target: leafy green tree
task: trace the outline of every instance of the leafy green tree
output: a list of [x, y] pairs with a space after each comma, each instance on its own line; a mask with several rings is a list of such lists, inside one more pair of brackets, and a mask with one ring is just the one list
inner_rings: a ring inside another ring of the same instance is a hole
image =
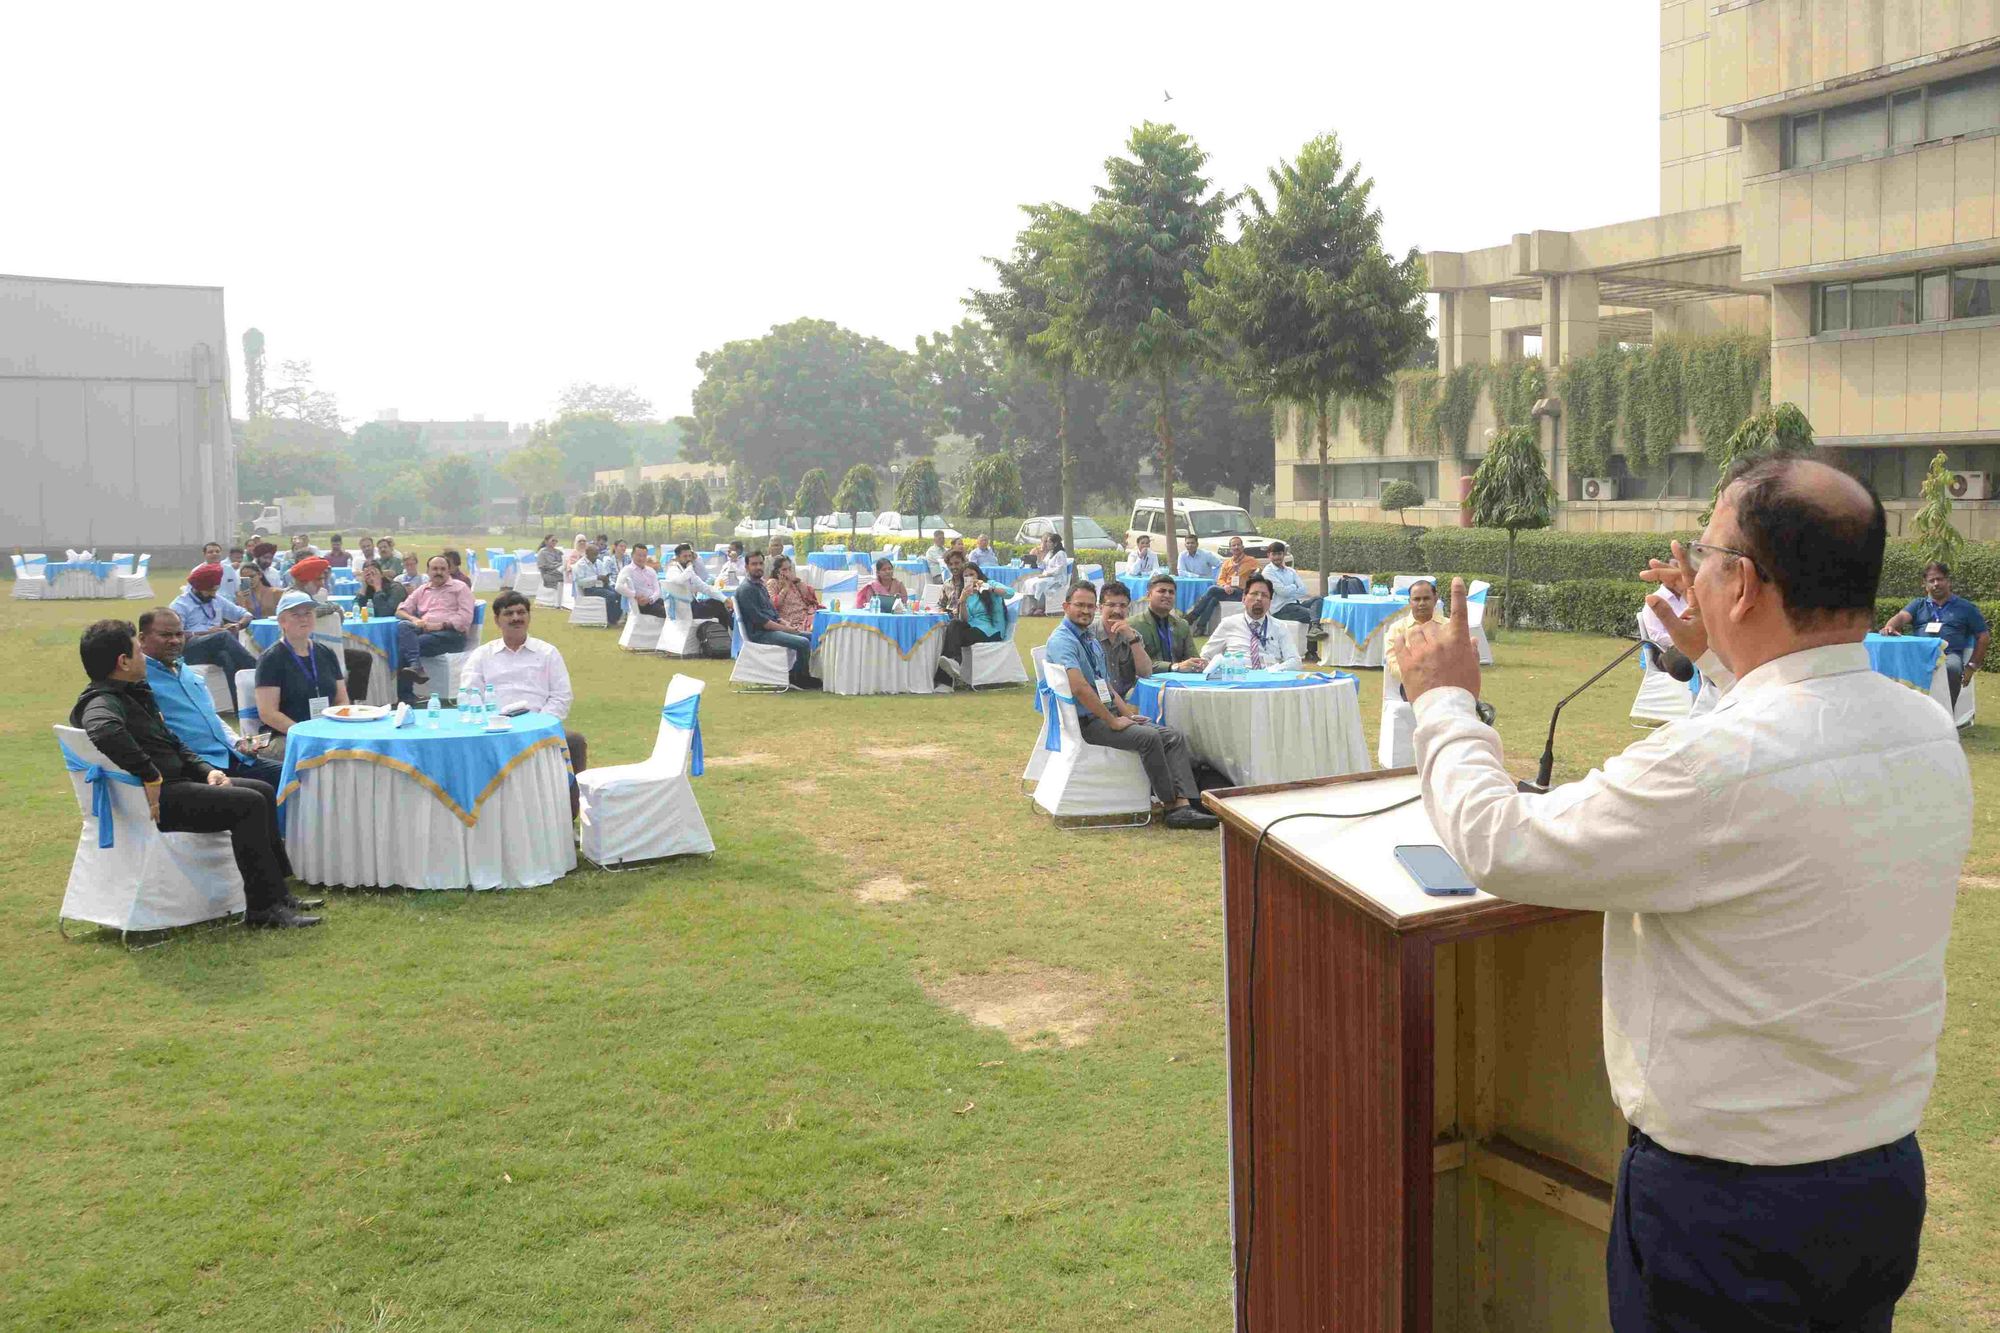
[[[1169, 412], [1178, 429], [1179, 470], [1191, 494], [1207, 494], [1225, 486], [1236, 491], [1239, 503], [1248, 509], [1255, 486], [1272, 482], [1275, 470], [1270, 411], [1263, 401], [1208, 366], [1198, 365], [1172, 384]], [[1100, 423], [1110, 452], [1123, 463], [1113, 488], [1127, 496], [1141, 458], [1157, 457], [1156, 406], [1150, 385], [1130, 380], [1111, 389]]]
[[1722, 456], [1718, 461], [1719, 476], [1708, 508], [1699, 519], [1704, 527], [1712, 517], [1714, 506], [1736, 465], [1767, 457], [1809, 454], [1815, 448], [1814, 432], [1809, 419], [1795, 404], [1785, 402], [1772, 405], [1746, 418], [1724, 443]]
[[669, 542], [673, 542], [674, 516], [680, 512], [686, 512], [686, 492], [681, 479], [669, 477], [656, 482], [657, 497], [656, 512], [665, 516], [667, 520]]
[[1373, 182], [1344, 161], [1337, 136], [1326, 133], [1306, 143], [1295, 162], [1282, 162], [1269, 172], [1271, 204], [1252, 188], [1238, 241], [1215, 247], [1207, 263], [1213, 283], [1196, 295], [1195, 308], [1219, 338], [1234, 344], [1233, 368], [1244, 385], [1263, 400], [1300, 406], [1317, 425], [1321, 577], [1323, 584], [1331, 574], [1331, 524], [1328, 492], [1330, 424], [1341, 398], [1383, 398], [1394, 374], [1420, 346], [1429, 328], [1424, 301], [1426, 274], [1414, 248], [1400, 261], [1390, 259], [1381, 241], [1382, 215], [1372, 202]]
[[785, 516], [785, 494], [776, 477], [767, 477], [759, 486], [752, 500], [750, 515], [762, 524], [766, 524], [765, 532], [768, 537], [774, 531], [769, 525]]
[[854, 547], [859, 511], [874, 511], [878, 506], [879, 478], [873, 466], [864, 463], [853, 466], [845, 475], [832, 501], [834, 510], [850, 513], [850, 548]]
[[576, 381], [570, 384], [559, 395], [557, 406], [558, 415], [577, 413], [600, 413], [622, 424], [651, 420], [654, 414], [654, 404], [629, 386]]
[[1516, 613], [1511, 584], [1518, 531], [1547, 527], [1552, 520], [1555, 494], [1545, 468], [1535, 426], [1521, 426], [1498, 432], [1474, 475], [1471, 498], [1473, 522], [1478, 527], [1506, 529], [1508, 535], [1503, 592], [1503, 621], [1511, 624]]
[[967, 468], [960, 492], [959, 512], [970, 518], [987, 519], [989, 538], [995, 538], [997, 520], [1021, 514], [1025, 506], [1020, 469], [1011, 454], [998, 453], [977, 457]]
[[482, 480], [478, 470], [470, 459], [462, 455], [448, 455], [434, 461], [426, 471], [424, 483], [426, 497], [432, 508], [449, 521], [457, 523], [469, 522], [476, 517], [483, 499]]
[[568, 500], [560, 490], [551, 490], [541, 495], [536, 506], [537, 513], [545, 517], [555, 517], [567, 512]]
[[948, 332], [916, 337], [909, 374], [914, 396], [935, 414], [930, 429], [937, 434], [957, 434], [976, 441], [984, 451], [998, 449], [1003, 439], [1002, 421], [1009, 410], [1000, 381], [1005, 350], [994, 331], [977, 321], [966, 320]]
[[1951, 522], [1953, 503], [1951, 492], [1952, 471], [1941, 449], [1933, 457], [1920, 491], [1922, 505], [1910, 518], [1909, 531], [1917, 554], [1924, 563], [1939, 562], [1950, 565], [1958, 562], [1965, 546], [1965, 538]]
[[809, 525], [813, 519], [832, 510], [833, 503], [829, 490], [829, 481], [826, 471], [816, 468], [808, 471], [801, 479], [794, 502], [794, 510], [803, 522]]
[[1378, 500], [1378, 506], [1386, 512], [1397, 512], [1400, 522], [1407, 528], [1407, 521], [1403, 516], [1403, 511], [1411, 507], [1419, 506], [1425, 501], [1422, 492], [1415, 484], [1405, 479], [1398, 478], [1383, 482]]
[[711, 512], [711, 502], [706, 490], [699, 481], [691, 481], [687, 483], [683, 499], [683, 511], [689, 515], [699, 519]]
[[635, 497], [631, 489], [621, 486], [611, 492], [610, 513], [620, 516], [630, 516], [636, 512]]
[[[1082, 226], [1082, 216], [1069, 207], [1050, 203], [1022, 206], [1030, 221], [1017, 235], [1012, 253], [1007, 260], [988, 258], [997, 273], [998, 289], [972, 292], [963, 302], [982, 318], [1008, 351], [1015, 366], [1028, 365], [1052, 382], [1056, 419], [1055, 430], [1057, 482], [1065, 547], [1074, 547], [1075, 472], [1071, 435], [1072, 381], [1078, 373], [1080, 351], [1052, 332], [1056, 309], [1064, 300], [1062, 271], [1055, 261], [1058, 250], [1073, 243]], [[1029, 396], [1017, 393], [1009, 419], [1002, 423], [1006, 436], [1028, 445], [1023, 454], [1034, 474], [1032, 441], [1046, 438], [1020, 419], [1031, 410]]]
[[643, 481], [632, 490], [631, 514], [641, 518], [648, 518], [658, 512], [658, 483], [650, 480]]
[[733, 342], [696, 358], [703, 377], [692, 398], [704, 448], [710, 458], [744, 468], [746, 477], [774, 476], [791, 481], [812, 468], [838, 469], [927, 440], [928, 411], [912, 388], [908, 353], [822, 320], [803, 319], [772, 328], [764, 337]]
[[1157, 389], [1157, 424], [1166, 525], [1174, 530], [1175, 453], [1170, 412], [1172, 384], [1205, 349], [1206, 342], [1191, 303], [1206, 279], [1206, 266], [1230, 203], [1201, 173], [1208, 156], [1189, 137], [1171, 126], [1146, 122], [1133, 131], [1126, 147], [1132, 156], [1106, 159], [1107, 180], [1078, 228], [1058, 242], [1055, 319], [1042, 337], [1048, 345], [1068, 349], [1094, 372], [1113, 379], [1144, 378]]
[[608, 413], [594, 411], [562, 414], [549, 429], [549, 440], [563, 457], [563, 478], [568, 483], [586, 488], [594, 487], [596, 472], [628, 467], [632, 461], [632, 441], [623, 426]]
[[914, 459], [901, 477], [897, 490], [897, 504], [899, 511], [905, 514], [915, 512], [919, 533], [924, 526], [925, 516], [938, 517], [942, 515], [943, 503], [940, 481], [933, 458], [927, 455]]

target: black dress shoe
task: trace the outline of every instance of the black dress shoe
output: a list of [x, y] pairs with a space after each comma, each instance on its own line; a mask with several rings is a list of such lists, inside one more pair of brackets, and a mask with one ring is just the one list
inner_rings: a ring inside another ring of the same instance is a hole
[[324, 898], [301, 898], [287, 891], [282, 905], [296, 913], [309, 912], [324, 907], [325, 902]]
[[319, 916], [299, 913], [282, 903], [269, 908], [245, 913], [245, 925], [252, 929], [267, 928], [289, 929], [317, 926], [322, 921]]
[[1167, 813], [1164, 821], [1167, 827], [1177, 829], [1211, 829], [1218, 826], [1219, 818], [1213, 814], [1190, 805], [1176, 808]]

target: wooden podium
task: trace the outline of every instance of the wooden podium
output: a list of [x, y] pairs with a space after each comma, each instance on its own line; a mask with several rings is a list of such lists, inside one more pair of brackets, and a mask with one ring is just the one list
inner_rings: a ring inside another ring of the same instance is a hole
[[1296, 812], [1373, 810], [1419, 793], [1413, 771], [1399, 771], [1209, 793], [1205, 803], [1222, 818], [1233, 1228], [1239, 1329], [1355, 1333], [1579, 1333], [1607, 1328], [1604, 1255], [1616, 1169], [1627, 1131], [1608, 1089], [1601, 1048], [1601, 916], [1505, 903], [1488, 896], [1426, 897], [1392, 856], [1396, 845], [1439, 842], [1420, 802], [1365, 819], [1292, 819], [1268, 833], [1253, 877], [1253, 849], [1267, 824]]

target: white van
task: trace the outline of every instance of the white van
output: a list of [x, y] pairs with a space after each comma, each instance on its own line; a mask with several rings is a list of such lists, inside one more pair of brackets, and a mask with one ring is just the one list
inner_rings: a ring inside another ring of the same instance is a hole
[[1136, 537], [1141, 533], [1150, 534], [1152, 549], [1164, 559], [1177, 558], [1182, 548], [1178, 538], [1192, 529], [1202, 549], [1225, 555], [1232, 537], [1242, 537], [1246, 553], [1260, 557], [1266, 554], [1271, 539], [1258, 536], [1246, 509], [1209, 500], [1175, 497], [1177, 540], [1165, 542], [1165, 508], [1163, 496], [1135, 500], [1124, 544], [1128, 551], [1136, 549]]

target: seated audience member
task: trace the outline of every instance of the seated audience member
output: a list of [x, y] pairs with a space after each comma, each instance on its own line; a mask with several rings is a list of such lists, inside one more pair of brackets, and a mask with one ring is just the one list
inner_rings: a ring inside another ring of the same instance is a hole
[[963, 536], [951, 538], [947, 548], [947, 552], [956, 551], [963, 555], [969, 555]]
[[1272, 584], [1273, 598], [1270, 614], [1278, 619], [1291, 621], [1306, 626], [1307, 650], [1304, 660], [1317, 662], [1317, 651], [1312, 640], [1318, 629], [1316, 611], [1318, 603], [1310, 594], [1301, 576], [1292, 568], [1289, 550], [1283, 542], [1271, 542], [1268, 549], [1266, 564], [1261, 572]]
[[386, 535], [378, 540], [376, 547], [376, 558], [386, 574], [393, 576], [402, 564], [402, 558], [397, 551], [392, 537]]
[[1215, 586], [1205, 591], [1191, 608], [1187, 618], [1198, 634], [1210, 623], [1224, 601], [1241, 601], [1245, 579], [1258, 570], [1258, 562], [1246, 553], [1241, 537], [1231, 537], [1228, 544], [1229, 556], [1220, 565], [1215, 576]]
[[1221, 570], [1221, 559], [1216, 554], [1202, 549], [1197, 534], [1189, 533], [1184, 536], [1184, 549], [1178, 559], [1176, 571], [1180, 577], [1215, 580]]
[[276, 565], [277, 547], [269, 541], [254, 543], [249, 554], [257, 567], [259, 580], [269, 588], [283, 590], [287, 586], [283, 573]]
[[1405, 699], [1398, 655], [1408, 634], [1414, 626], [1430, 623], [1438, 611], [1439, 599], [1435, 581], [1421, 578], [1408, 588], [1409, 609], [1395, 618], [1385, 632], [1384, 655], [1385, 680], [1397, 699]]
[[259, 721], [264, 730], [282, 738], [297, 723], [312, 720], [328, 706], [351, 701], [334, 651], [312, 637], [316, 618], [311, 597], [296, 590], [286, 593], [276, 609], [281, 638], [259, 657], [255, 679]]
[[1926, 596], [1915, 600], [1888, 620], [1883, 632], [1897, 636], [1908, 630], [1941, 637], [1951, 701], [1955, 708], [1965, 671], [1981, 671], [1990, 641], [1989, 626], [1976, 604], [1953, 593], [1950, 569], [1937, 561], [1924, 568]]
[[733, 540], [728, 543], [725, 557], [716, 581], [720, 587], [727, 589], [739, 584], [747, 577], [748, 569], [744, 543], [740, 540]]
[[628, 543], [620, 538], [613, 543], [612, 552], [612, 558], [620, 572], [630, 564], [631, 557], [628, 551]]
[[210, 766], [233, 776], [249, 777], [278, 789], [282, 766], [259, 757], [268, 745], [268, 736], [239, 737], [222, 723], [207, 685], [182, 662], [183, 630], [180, 617], [170, 608], [156, 608], [141, 614], [138, 624], [138, 644], [145, 657], [147, 683], [167, 725], [180, 742]]
[[1159, 570], [1159, 558], [1151, 549], [1151, 535], [1142, 533], [1135, 538], [1135, 550], [1127, 564], [1125, 573], [1138, 576], [1149, 576]]
[[977, 538], [975, 546], [970, 555], [970, 561], [984, 569], [1000, 566], [1006, 563], [992, 545], [989, 537], [983, 535]]
[[402, 573], [395, 580], [404, 587], [406, 593], [427, 582], [427, 577], [418, 556], [412, 552], [401, 556]]
[[943, 529], [934, 531], [931, 545], [925, 550], [923, 558], [933, 571], [942, 570], [946, 547], [946, 543]]
[[1224, 618], [1204, 645], [1203, 654], [1209, 661], [1226, 652], [1246, 657], [1253, 669], [1297, 670], [1301, 663], [1293, 651], [1289, 634], [1270, 613], [1272, 582], [1260, 573], [1249, 576], [1243, 589], [1243, 612]]
[[1122, 697], [1128, 697], [1138, 678], [1152, 675], [1155, 668], [1144, 641], [1129, 619], [1130, 591], [1122, 581], [1112, 580], [1105, 584], [1099, 600], [1098, 621], [1090, 631], [1104, 652], [1110, 685]]
[[396, 608], [407, 595], [410, 590], [398, 581], [389, 578], [378, 561], [371, 559], [361, 565], [361, 588], [356, 597], [357, 611], [366, 606], [369, 617], [382, 618], [393, 617]]
[[1043, 538], [1043, 545], [1034, 562], [1038, 570], [1038, 576], [1023, 581], [1020, 586], [1023, 595], [1034, 599], [1038, 607], [1046, 611], [1051, 599], [1065, 590], [1069, 585], [1072, 562], [1064, 548], [1061, 537], [1051, 532]]
[[1045, 661], [1065, 669], [1069, 692], [1075, 703], [1081, 737], [1086, 744], [1101, 745], [1139, 754], [1155, 799], [1166, 807], [1165, 823], [1171, 828], [1213, 829], [1218, 818], [1190, 803], [1200, 798], [1184, 736], [1173, 728], [1148, 722], [1112, 687], [1103, 650], [1090, 632], [1096, 609], [1096, 591], [1088, 582], [1072, 584], [1063, 605], [1065, 616], [1045, 648]]
[[441, 555], [430, 558], [426, 582], [414, 589], [396, 608], [400, 661], [405, 664], [397, 671], [397, 699], [415, 705], [414, 684], [430, 680], [422, 664], [424, 658], [463, 651], [472, 632], [475, 600], [469, 587], [450, 579], [448, 563]]
[[376, 545], [373, 538], [365, 535], [359, 542], [355, 559], [357, 567], [370, 561], [377, 559]]
[[[907, 601], [909, 595], [906, 587], [897, 576], [893, 561], [885, 556], [875, 561], [875, 577], [857, 590], [855, 597], [855, 609], [888, 610], [899, 600]], [[876, 600], [887, 597], [887, 603]]]
[[462, 554], [455, 548], [446, 548], [440, 553], [446, 561], [450, 576], [453, 580], [461, 583], [470, 589], [472, 580], [464, 568]]
[[776, 561], [784, 555], [786, 542], [782, 536], [773, 535], [769, 539], [765, 548], [767, 581], [771, 578], [775, 570]]
[[945, 614], [952, 615], [958, 602], [963, 597], [968, 563], [965, 551], [947, 548], [944, 559], [944, 571], [938, 592], [938, 609]]
[[948, 686], [962, 678], [961, 661], [965, 649], [973, 644], [1003, 641], [1006, 637], [1006, 593], [987, 583], [980, 567], [966, 560], [961, 551], [947, 551], [946, 564], [958, 570], [958, 589], [954, 594], [947, 584], [950, 603], [946, 611], [953, 619], [946, 625], [935, 683]]
[[812, 627], [814, 614], [821, 609], [818, 591], [798, 577], [792, 557], [780, 555], [769, 567], [772, 571], [766, 582], [778, 620], [787, 631], [808, 635]]
[[240, 585], [240, 575], [238, 571], [242, 562], [239, 557], [235, 565], [224, 564], [223, 546], [219, 543], [212, 541], [204, 544], [200, 564], [217, 566], [221, 573], [221, 578], [216, 590], [218, 595], [231, 602], [238, 602], [237, 591]]
[[661, 596], [660, 575], [651, 565], [649, 549], [643, 542], [632, 546], [628, 562], [618, 573], [614, 587], [620, 597], [631, 601], [634, 614], [641, 614], [663, 619], [667, 617], [667, 609]]
[[571, 548], [563, 554], [563, 572], [566, 579], [572, 573], [578, 562], [585, 559], [589, 542], [584, 533], [577, 533]]
[[763, 576], [764, 555], [760, 552], [752, 552], [746, 558], [745, 580], [736, 593], [736, 608], [744, 637], [751, 642], [784, 647], [791, 651], [790, 679], [795, 688], [820, 689], [820, 682], [810, 672], [810, 639], [803, 633], [786, 630], [779, 620]]
[[601, 554], [594, 544], [586, 548], [585, 558], [577, 562], [571, 573], [577, 595], [596, 597], [605, 604], [607, 625], [615, 628], [622, 622], [622, 601], [615, 585], [617, 571], [608, 552]]
[[320, 918], [304, 914], [305, 903], [289, 894], [285, 880], [293, 873], [276, 820], [276, 793], [270, 786], [249, 777], [234, 778], [205, 762], [178, 739], [168, 727], [147, 681], [147, 667], [130, 623], [106, 619], [90, 625], [80, 637], [79, 654], [90, 681], [69, 713], [69, 725], [82, 729], [103, 757], [141, 782], [152, 821], [164, 832], [228, 832], [244, 888], [248, 926], [289, 928], [317, 925]]
[[1181, 672], [1197, 672], [1205, 669], [1206, 661], [1194, 650], [1194, 634], [1187, 620], [1176, 611], [1177, 585], [1173, 577], [1164, 571], [1153, 575], [1149, 582], [1145, 607], [1134, 621], [1134, 627], [1144, 642], [1148, 656], [1163, 670]]
[[[467, 656], [461, 675], [461, 690], [479, 686], [501, 709], [521, 703], [538, 712], [565, 721], [573, 702], [573, 692], [565, 661], [556, 647], [529, 635], [533, 601], [524, 594], [509, 590], [494, 597], [489, 609], [501, 637], [481, 645]], [[587, 769], [587, 740], [582, 734], [566, 729], [566, 740], [574, 773]], [[578, 794], [573, 782], [571, 786], [572, 817], [578, 811]]]
[[707, 581], [691, 545], [686, 542], [676, 546], [672, 563], [660, 576], [663, 590], [689, 602], [694, 620], [719, 620], [727, 624], [732, 618], [731, 604], [721, 591]]
[[[325, 586], [331, 570], [323, 557], [310, 556], [294, 563], [290, 571], [295, 589], [308, 595], [312, 599], [319, 633], [338, 638], [344, 635], [345, 610], [333, 601]], [[357, 699], [365, 698], [372, 675], [374, 656], [369, 649], [347, 646], [343, 643], [341, 656], [350, 694]]]
[[189, 573], [187, 590], [170, 604], [185, 635], [185, 648], [177, 648], [176, 657], [198, 665], [214, 665], [224, 668], [233, 680], [234, 672], [253, 668], [257, 659], [237, 637], [249, 625], [253, 615], [219, 593], [224, 571], [220, 565], [202, 564]]
[[564, 557], [553, 532], [545, 535], [535, 554], [537, 569], [545, 586], [552, 587], [559, 585], [564, 567]]
[[594, 545], [600, 559], [608, 555], [611, 549], [611, 543], [606, 533], [600, 532], [596, 537]]
[[349, 569], [353, 554], [344, 548], [342, 534], [336, 533], [331, 535], [329, 549], [322, 557], [332, 569]]
[[[224, 578], [218, 590], [222, 595], [240, 603], [244, 600], [239, 594], [242, 567], [248, 563], [243, 546], [233, 545], [228, 548], [227, 554], [218, 561], [224, 570]], [[208, 562], [205, 555], [204, 562]]]

